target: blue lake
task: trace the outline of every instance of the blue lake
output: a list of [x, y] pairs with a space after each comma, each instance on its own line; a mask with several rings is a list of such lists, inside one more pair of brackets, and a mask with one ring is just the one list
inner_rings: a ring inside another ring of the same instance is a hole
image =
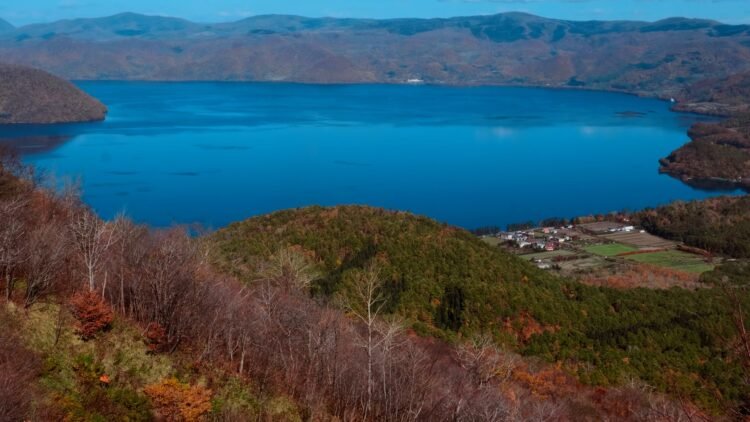
[[85, 201], [106, 218], [123, 211], [136, 220], [156, 226], [196, 222], [214, 228], [255, 215], [304, 205], [364, 204], [410, 211], [469, 228], [557, 216], [565, 217], [658, 205], [677, 199], [695, 199], [721, 193], [697, 190], [658, 172], [658, 160], [687, 141], [686, 128], [701, 117], [671, 113], [664, 102], [611, 93], [499, 87], [464, 88], [372, 85], [334, 86], [279, 84], [82, 82], [79, 86], [108, 105], [110, 112], [106, 122], [76, 125], [0, 127], [0, 142], [20, 146], [25, 160], [43, 171], [80, 180]]

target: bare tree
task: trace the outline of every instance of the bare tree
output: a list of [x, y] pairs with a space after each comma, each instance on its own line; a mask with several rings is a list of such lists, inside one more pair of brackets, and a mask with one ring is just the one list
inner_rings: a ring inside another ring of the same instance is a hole
[[24, 239], [27, 233], [27, 229], [21, 217], [21, 213], [25, 209], [27, 202], [23, 197], [15, 197], [7, 200], [0, 201], [0, 269], [5, 287], [5, 298], [10, 301], [15, 285], [15, 274], [20, 267], [25, 257], [24, 246]]
[[59, 230], [55, 221], [42, 224], [34, 229], [29, 236], [28, 258], [26, 276], [26, 288], [24, 302], [26, 307], [30, 306], [42, 295], [46, 294], [53, 288], [55, 281], [59, 279], [64, 271], [64, 266], [68, 248], [68, 240], [63, 232]]
[[113, 227], [88, 210], [81, 210], [70, 220], [69, 229], [73, 236], [76, 248], [85, 270], [87, 283], [89, 290], [93, 291], [97, 288], [96, 281], [97, 273], [103, 261], [108, 250], [116, 241], [116, 232]]
[[464, 369], [471, 375], [473, 380], [480, 388], [483, 387], [492, 380], [499, 382], [505, 382], [509, 380], [520, 358], [516, 355], [500, 350], [490, 336], [479, 336], [468, 342], [461, 343], [456, 349], [456, 358]]
[[142, 273], [141, 284], [135, 290], [138, 316], [141, 321], [159, 323], [166, 331], [167, 341], [173, 352], [188, 331], [205, 315], [200, 314], [206, 297], [205, 292], [210, 287], [207, 281], [199, 276], [200, 265], [198, 244], [183, 229], [171, 229], [151, 236], [148, 252], [139, 271]]
[[269, 280], [274, 282], [275, 284], [289, 288], [307, 289], [310, 285], [319, 275], [317, 271], [306, 256], [299, 251], [293, 248], [281, 248], [267, 261], [260, 266], [259, 276], [261, 280]]
[[150, 245], [148, 241], [149, 233], [148, 229], [144, 226], [137, 225], [120, 214], [111, 224], [116, 232], [117, 241], [110, 250], [107, 266], [113, 282], [106, 293], [111, 303], [124, 315], [133, 315], [135, 303], [132, 299], [136, 296], [135, 290], [140, 286], [143, 274], [141, 270], [147, 256]]
[[365, 351], [367, 355], [366, 372], [366, 394], [364, 410], [364, 418], [367, 419], [371, 415], [373, 395], [375, 386], [374, 369], [376, 349], [382, 345], [386, 338], [382, 337], [378, 338], [378, 318], [387, 303], [382, 291], [383, 282], [381, 278], [379, 269], [374, 265], [370, 265], [363, 271], [356, 274], [348, 287], [342, 294], [342, 301], [346, 310], [363, 324], [365, 332], [361, 339], [360, 345]]

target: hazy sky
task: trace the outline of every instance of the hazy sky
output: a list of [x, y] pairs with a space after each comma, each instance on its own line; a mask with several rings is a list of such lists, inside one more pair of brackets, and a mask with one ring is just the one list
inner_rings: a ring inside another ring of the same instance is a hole
[[581, 20], [596, 19], [620, 19], [655, 20], [671, 16], [680, 16], [709, 18], [731, 23], [750, 23], [750, 0], [126, 0], [0, 0], [0, 17], [17, 25], [77, 17], [98, 17], [126, 11], [181, 17], [203, 22], [234, 20], [253, 15], [275, 13], [311, 16], [358, 17], [388, 18], [393, 17], [442, 17], [462, 15], [488, 14], [506, 11], [523, 11], [549, 17]]

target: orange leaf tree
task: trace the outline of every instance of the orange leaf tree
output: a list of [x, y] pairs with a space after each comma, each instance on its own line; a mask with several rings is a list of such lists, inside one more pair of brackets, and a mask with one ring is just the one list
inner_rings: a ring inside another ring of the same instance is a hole
[[212, 394], [211, 390], [200, 386], [191, 386], [190, 384], [182, 383], [174, 378], [168, 378], [157, 384], [150, 385], [144, 388], [144, 392], [148, 395], [159, 414], [168, 421], [180, 421], [189, 422], [202, 420], [211, 409], [211, 400]]

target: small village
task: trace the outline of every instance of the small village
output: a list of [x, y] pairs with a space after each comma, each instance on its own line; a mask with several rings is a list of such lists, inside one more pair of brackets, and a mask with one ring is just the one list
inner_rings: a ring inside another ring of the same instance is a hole
[[627, 221], [599, 221], [575, 225], [571, 224], [557, 227], [536, 227], [523, 230], [507, 231], [481, 236], [484, 241], [527, 259], [541, 269], [559, 272], [568, 275], [573, 275], [604, 270], [615, 271], [623, 264], [645, 264], [697, 275], [713, 269], [718, 260], [706, 252], [655, 236], [637, 227]]

